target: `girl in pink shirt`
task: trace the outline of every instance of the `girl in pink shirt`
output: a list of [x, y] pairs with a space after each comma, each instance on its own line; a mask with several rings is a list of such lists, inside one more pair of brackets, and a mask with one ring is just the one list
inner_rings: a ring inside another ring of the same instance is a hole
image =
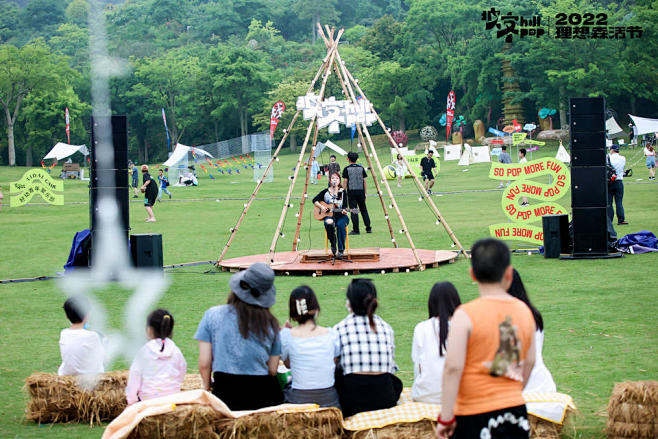
[[131, 366], [126, 391], [128, 406], [136, 402], [168, 395], [179, 392], [186, 373], [187, 364], [180, 350], [170, 338], [174, 325], [174, 318], [167, 310], [158, 309], [149, 314], [147, 321], [147, 335], [150, 340], [140, 349]]

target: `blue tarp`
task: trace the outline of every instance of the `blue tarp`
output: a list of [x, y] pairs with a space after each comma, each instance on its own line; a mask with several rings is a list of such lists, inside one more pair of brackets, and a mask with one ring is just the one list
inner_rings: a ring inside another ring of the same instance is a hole
[[616, 247], [627, 253], [635, 254], [658, 251], [658, 238], [651, 232], [647, 230], [636, 233], [632, 233], [624, 236], [616, 242]]
[[66, 271], [72, 270], [76, 267], [88, 267], [88, 253], [91, 241], [91, 233], [89, 229], [84, 229], [84, 230], [76, 233], [73, 239], [71, 250], [67, 261], [64, 267]]

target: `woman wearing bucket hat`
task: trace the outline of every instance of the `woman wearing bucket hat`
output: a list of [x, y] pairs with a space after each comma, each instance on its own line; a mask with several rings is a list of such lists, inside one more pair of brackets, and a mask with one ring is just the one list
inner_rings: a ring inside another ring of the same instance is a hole
[[263, 263], [255, 263], [246, 270], [234, 274], [229, 281], [231, 291], [227, 304], [213, 307], [206, 311], [199, 325], [194, 338], [199, 341], [199, 369], [205, 389], [209, 390], [229, 406], [230, 410], [253, 410], [283, 403], [283, 394], [276, 378], [276, 374], [281, 352], [281, 344], [279, 336], [279, 324], [269, 309], [275, 302], [276, 290], [274, 286], [274, 273], [270, 267]]
[[338, 334], [340, 349], [340, 366], [343, 374], [337, 372], [336, 385], [344, 418], [362, 412], [389, 408], [396, 405], [403, 386], [401, 380], [393, 374], [398, 370], [394, 360], [395, 349], [394, 332], [390, 325], [378, 316], [374, 314], [378, 305], [376, 288], [370, 279], [354, 279], [347, 288], [347, 306], [350, 314], [333, 328]]

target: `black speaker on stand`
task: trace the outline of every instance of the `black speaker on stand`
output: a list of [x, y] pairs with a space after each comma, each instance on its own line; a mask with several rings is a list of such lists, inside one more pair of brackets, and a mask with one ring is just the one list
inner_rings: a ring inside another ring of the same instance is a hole
[[608, 192], [606, 162], [605, 100], [601, 97], [595, 98], [570, 98], [569, 103], [570, 116], [571, 182], [573, 245], [573, 254], [561, 257], [567, 259], [596, 258], [618, 257], [619, 254], [608, 255], [608, 227], [607, 208]]
[[[99, 220], [99, 212], [98, 201], [102, 193], [114, 199], [119, 209], [119, 227], [128, 242], [129, 226], [129, 199], [128, 168], [128, 154], [127, 121], [126, 116], [112, 116], [110, 117], [91, 117], [91, 151], [89, 197], [90, 215], [90, 227], [93, 247], [95, 238], [102, 227]], [[114, 157], [113, 162], [100, 167], [97, 149], [98, 145], [97, 134], [100, 123], [111, 123]]]

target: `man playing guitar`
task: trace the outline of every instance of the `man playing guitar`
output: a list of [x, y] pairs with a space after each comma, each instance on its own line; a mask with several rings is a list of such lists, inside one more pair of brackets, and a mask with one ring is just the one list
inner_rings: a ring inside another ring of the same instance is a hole
[[[330, 174], [329, 187], [321, 191], [314, 197], [313, 202], [317, 209], [322, 213], [327, 214], [323, 220], [327, 236], [331, 244], [331, 249], [334, 256], [342, 257], [345, 249], [346, 227], [349, 223], [349, 219], [347, 215], [347, 192], [342, 188], [340, 175], [337, 173]], [[333, 216], [328, 215], [333, 211]]]

